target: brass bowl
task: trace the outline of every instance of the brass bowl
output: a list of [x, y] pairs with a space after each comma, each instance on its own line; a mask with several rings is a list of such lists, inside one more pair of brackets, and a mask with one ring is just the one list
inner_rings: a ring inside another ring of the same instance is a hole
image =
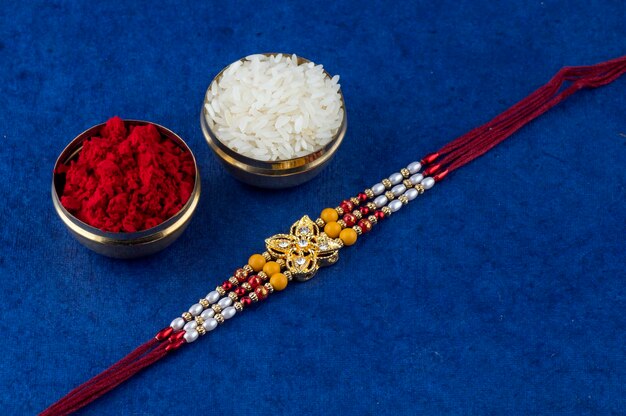
[[[340, 98], [343, 109], [343, 120], [337, 132], [328, 144], [316, 151], [307, 155], [287, 160], [265, 161], [255, 159], [239, 154], [220, 141], [214, 129], [213, 123], [207, 115], [205, 107], [207, 102], [206, 93], [202, 106], [200, 121], [203, 134], [209, 146], [229, 173], [242, 182], [258, 187], [278, 189], [292, 187], [308, 181], [317, 175], [331, 160], [344, 138], [347, 128], [347, 113], [344, 99], [341, 89], [339, 89]], [[208, 90], [213, 82], [219, 80], [228, 67], [227, 65], [209, 84]], [[298, 65], [310, 62], [307, 58], [298, 57]], [[265, 53], [266, 56], [274, 56], [278, 53]], [[330, 78], [329, 72], [323, 71]]]
[[117, 232], [106, 232], [82, 222], [63, 207], [60, 201], [60, 197], [65, 183], [65, 174], [58, 173], [58, 167], [63, 164], [67, 164], [77, 157], [82, 148], [83, 141], [98, 134], [105, 123], [96, 125], [88, 129], [73, 139], [60, 155], [54, 166], [51, 192], [54, 206], [57, 213], [72, 235], [84, 246], [104, 256], [116, 258], [135, 258], [150, 255], [162, 250], [174, 242], [187, 227], [198, 204], [201, 189], [199, 172], [195, 158], [187, 144], [176, 134], [170, 130], [157, 124], [138, 120], [124, 120], [126, 125], [138, 125], [153, 124], [162, 135], [173, 141], [185, 151], [189, 152], [194, 162], [195, 172], [195, 184], [189, 199], [179, 212], [159, 225], [143, 231], [129, 233]]

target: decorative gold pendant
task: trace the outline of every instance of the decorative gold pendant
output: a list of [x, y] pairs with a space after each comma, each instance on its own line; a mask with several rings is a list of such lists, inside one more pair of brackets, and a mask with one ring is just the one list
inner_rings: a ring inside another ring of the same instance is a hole
[[338, 250], [344, 246], [340, 239], [333, 239], [329, 237], [319, 229], [318, 225], [305, 215], [291, 226], [290, 234], [277, 234], [265, 240], [267, 250], [274, 259], [284, 259], [286, 268], [292, 273], [294, 278], [300, 281], [306, 281], [313, 277], [320, 267], [334, 264], [338, 259]]

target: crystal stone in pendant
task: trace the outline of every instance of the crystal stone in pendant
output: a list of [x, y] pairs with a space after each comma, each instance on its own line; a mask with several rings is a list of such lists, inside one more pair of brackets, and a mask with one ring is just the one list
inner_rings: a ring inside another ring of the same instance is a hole
[[294, 262], [300, 266], [302, 266], [305, 262], [306, 261], [305, 258], [301, 257], [297, 257]]
[[280, 241], [282, 242], [278, 242], [280, 243], [278, 244], [280, 248], [287, 248], [289, 245], [290, 244], [286, 241]]
[[298, 245], [302, 248], [304, 248], [308, 246], [308, 241], [304, 239], [302, 239], [298, 241]]
[[306, 226], [304, 226], [300, 228], [299, 231], [302, 234], [309, 234], [310, 232], [310, 228]]

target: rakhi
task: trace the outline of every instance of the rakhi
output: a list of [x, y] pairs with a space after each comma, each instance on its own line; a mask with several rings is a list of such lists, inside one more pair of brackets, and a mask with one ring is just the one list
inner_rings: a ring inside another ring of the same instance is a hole
[[253, 254], [245, 265], [235, 270], [229, 278], [175, 319], [152, 339], [140, 346], [108, 369], [73, 390], [40, 414], [44, 415], [65, 415], [80, 409], [168, 354], [206, 335], [227, 321], [252, 307], [254, 303], [265, 301], [271, 294], [285, 290], [291, 280], [307, 281], [315, 275], [320, 267], [332, 265], [338, 261], [340, 250], [355, 243], [360, 238], [443, 179], [450, 173], [485, 153], [525, 125], [582, 88], [595, 88], [610, 83], [626, 72], [626, 56], [591, 66], [564, 67], [546, 84], [487, 123], [450, 142], [439, 150], [411, 163], [372, 186], [343, 201], [335, 208], [325, 208], [314, 221], [306, 215], [291, 225], [288, 234], [277, 234], [265, 240], [265, 250], [260, 254]]

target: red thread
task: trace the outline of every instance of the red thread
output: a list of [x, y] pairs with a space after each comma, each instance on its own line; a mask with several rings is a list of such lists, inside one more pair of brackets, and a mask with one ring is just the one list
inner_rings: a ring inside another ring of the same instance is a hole
[[[474, 129], [444, 146], [437, 152], [428, 156], [423, 159], [424, 164], [429, 164], [438, 158], [438, 164], [425, 169], [425, 174], [438, 172], [442, 166], [446, 174], [466, 164], [485, 153], [531, 121], [547, 111], [577, 91], [584, 88], [595, 88], [610, 83], [626, 72], [626, 56], [616, 59], [590, 66], [566, 67], [562, 68], [549, 82], [490, 121]], [[438, 175], [437, 180], [441, 180], [445, 175]], [[564, 87], [566, 82], [571, 82], [569, 86]], [[433, 159], [431, 155], [439, 155]]]
[[65, 396], [42, 412], [39, 416], [57, 416], [66, 415], [76, 411], [92, 402], [128, 379], [143, 369], [164, 357], [168, 352], [167, 347], [171, 344], [168, 342], [160, 342], [154, 338], [139, 347], [105, 371], [89, 380], [71, 391]]

